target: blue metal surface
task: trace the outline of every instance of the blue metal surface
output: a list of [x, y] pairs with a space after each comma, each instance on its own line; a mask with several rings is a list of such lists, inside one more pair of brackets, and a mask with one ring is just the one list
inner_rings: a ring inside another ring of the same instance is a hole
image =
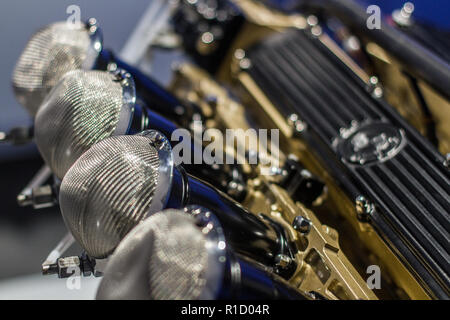
[[[410, 0], [415, 6], [415, 10], [413, 15], [416, 19], [430, 23], [442, 28], [450, 29], [450, 1], [446, 0]], [[404, 0], [359, 0], [359, 2], [365, 5], [378, 5], [381, 9], [384, 14], [389, 14], [396, 9], [401, 8], [404, 3], [408, 1]]]
[[[131, 0], [126, 3], [115, 1], [99, 0], [95, 1], [81, 0], [42, 0], [38, 1], [22, 0], [6, 0], [0, 2], [0, 41], [2, 48], [0, 63], [0, 67], [3, 71], [0, 81], [0, 96], [2, 100], [0, 112], [0, 131], [7, 130], [15, 126], [23, 126], [31, 123], [31, 119], [22, 107], [16, 102], [11, 88], [10, 81], [14, 66], [29, 37], [38, 28], [55, 21], [67, 19], [68, 15], [66, 11], [67, 7], [74, 4], [80, 6], [82, 21], [92, 16], [97, 18], [103, 30], [105, 38], [105, 47], [110, 48], [118, 52], [135, 26], [138, 18], [151, 1]], [[450, 29], [450, 0], [413, 0], [416, 7], [414, 17], [437, 25], [441, 27]], [[0, 163], [6, 160], [26, 158], [37, 154], [37, 150], [34, 145], [19, 147], [12, 147], [5, 145], [0, 145]], [[357, 0], [365, 5], [374, 4], [379, 5], [384, 13], [388, 14], [403, 4], [405, 0]], [[298, 0], [271, 0], [272, 2], [287, 7]]]
[[[133, 116], [139, 122], [142, 118], [144, 112], [148, 119], [148, 125], [146, 129], [150, 129], [159, 131], [165, 135], [165, 136], [170, 138], [173, 132], [177, 129], [176, 125], [164, 117], [148, 108], [140, 105], [136, 105]], [[127, 134], [136, 134], [142, 131], [141, 128], [136, 127], [132, 125]]]
[[[446, 0], [408, 0], [415, 4], [415, 8], [414, 16], [418, 19], [434, 24], [439, 27], [450, 29], [450, 19], [448, 18], [450, 14], [450, 1]], [[356, 0], [364, 6], [374, 5], [378, 5], [381, 9], [383, 13], [387, 15], [396, 9], [401, 8], [402, 6], [407, 0]], [[268, 2], [287, 10], [296, 5], [294, 4], [301, 2], [314, 1], [316, 0], [265, 0]]]

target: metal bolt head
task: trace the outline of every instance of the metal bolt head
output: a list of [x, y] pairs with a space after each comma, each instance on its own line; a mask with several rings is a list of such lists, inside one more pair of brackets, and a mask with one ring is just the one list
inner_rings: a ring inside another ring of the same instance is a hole
[[406, 2], [401, 9], [396, 10], [392, 13], [392, 17], [395, 22], [399, 25], [403, 27], [408, 27], [412, 25], [412, 15], [415, 9], [414, 4], [410, 2]]
[[122, 69], [118, 69], [116, 64], [113, 63], [108, 65], [108, 70], [114, 77], [114, 81], [120, 82], [123, 86], [125, 86], [129, 84], [130, 79], [132, 79], [132, 78], [131, 74], [126, 71]]
[[285, 255], [281, 254], [277, 255], [277, 256], [275, 260], [276, 264], [276, 266], [280, 268], [284, 268], [288, 267], [291, 262], [291, 258]]
[[290, 122], [292, 124], [296, 122], [297, 121], [299, 121], [299, 116], [296, 114], [291, 114], [288, 118], [288, 122]]
[[240, 198], [243, 194], [245, 190], [245, 188], [242, 184], [235, 181], [230, 181], [228, 185], [227, 191], [228, 195], [232, 196], [233, 197]]
[[46, 185], [35, 188], [32, 189], [32, 194], [33, 206], [36, 208], [43, 208], [52, 206], [55, 202], [55, 196], [52, 187], [49, 185]]
[[323, 31], [322, 30], [321, 26], [317, 25], [311, 28], [311, 34], [316, 37], [317, 37], [321, 36]]
[[291, 114], [288, 118], [287, 120], [289, 125], [296, 131], [294, 132], [300, 133], [304, 132], [307, 128], [307, 124], [301, 120], [297, 114]]
[[31, 194], [19, 194], [17, 197], [17, 201], [19, 205], [19, 206], [23, 207], [28, 206], [33, 204], [33, 202]]
[[251, 60], [247, 58], [242, 58], [244, 59], [240, 60], [239, 65], [241, 69], [245, 70], [250, 69], [252, 65]]
[[374, 76], [373, 76], [371, 77], [370, 77], [369, 81], [371, 85], [377, 85], [379, 84], [379, 80], [378, 77]]
[[46, 264], [42, 265], [42, 275], [49, 275], [58, 274], [59, 270], [58, 269], [58, 264], [56, 263], [52, 264]]
[[413, 13], [415, 8], [414, 4], [410, 2], [406, 2], [403, 6], [402, 10], [404, 14], [409, 16]]
[[90, 34], [93, 34], [97, 32], [98, 28], [98, 23], [96, 19], [94, 18], [90, 18], [87, 23], [87, 28]]
[[312, 222], [308, 219], [302, 216], [296, 216], [294, 220], [292, 225], [295, 230], [305, 235], [309, 234], [310, 230], [311, 230]]
[[355, 202], [356, 208], [358, 214], [362, 214], [366, 212], [366, 209], [368, 205], [368, 202], [366, 198], [362, 196], [358, 196]]
[[383, 89], [379, 81], [378, 77], [374, 76], [373, 76], [369, 78], [368, 89], [370, 93], [371, 93], [373, 97], [378, 99], [379, 98], [383, 97], [384, 91], [383, 93]]
[[67, 278], [75, 274], [76, 275], [80, 275], [81, 273], [81, 262], [78, 256], [73, 256], [69, 257], [60, 258], [57, 260], [58, 276], [60, 278]]
[[319, 21], [318, 20], [317, 16], [313, 15], [311, 15], [307, 17], [307, 24], [311, 27], [313, 27], [317, 25]]
[[97, 25], [97, 21], [96, 18], [89, 18], [87, 23], [89, 27], [90, 26], [95, 26]]
[[217, 42], [213, 33], [212, 33], [208, 31], [203, 33], [198, 37], [196, 48], [198, 52], [202, 55], [208, 55], [214, 52], [217, 48]]
[[358, 217], [361, 221], [367, 221], [373, 211], [373, 206], [365, 197], [360, 195], [356, 198], [355, 202], [355, 206]]
[[447, 153], [444, 161], [444, 166], [448, 169], [450, 169], [450, 153]]
[[379, 86], [377, 86], [374, 88], [372, 93], [375, 98], [381, 98], [383, 95], [383, 89]]
[[117, 71], [118, 69], [118, 67], [116, 63], [112, 62], [108, 64], [107, 67], [107, 71], [112, 73]]
[[237, 49], [234, 53], [234, 57], [239, 60], [243, 60], [241, 59], [245, 58], [246, 54], [244, 50], [242, 49]]

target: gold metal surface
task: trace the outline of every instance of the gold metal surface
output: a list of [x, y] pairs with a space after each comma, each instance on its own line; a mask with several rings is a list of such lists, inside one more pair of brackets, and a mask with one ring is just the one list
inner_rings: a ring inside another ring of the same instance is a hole
[[[411, 274], [386, 245], [377, 234], [370, 225], [361, 223], [357, 220], [357, 216], [353, 201], [347, 197], [345, 193], [338, 188], [336, 183], [329, 175], [321, 164], [319, 159], [309, 152], [307, 147], [289, 131], [279, 130], [284, 133], [287, 132], [286, 139], [291, 141], [291, 145], [282, 151], [293, 153], [298, 156], [307, 169], [317, 175], [325, 181], [329, 191], [329, 195], [328, 200], [330, 203], [329, 207], [335, 208], [346, 220], [351, 226], [360, 241], [372, 252], [377, 256], [376, 260], [379, 265], [383, 266], [383, 270], [386, 270], [390, 278], [413, 299], [428, 299], [428, 296]], [[239, 83], [248, 90], [248, 94], [254, 98], [254, 105], [261, 111], [271, 110], [265, 115], [277, 119], [282, 118], [273, 103], [270, 107], [259, 105], [258, 101], [264, 101], [268, 103], [268, 98], [259, 90], [252, 91], [253, 86], [248, 86], [248, 82], [243, 82]], [[238, 80], [251, 78], [247, 73], [243, 72], [237, 76]], [[289, 126], [287, 120], [282, 126]], [[274, 119], [274, 127], [276, 125]]]
[[[367, 286], [362, 276], [368, 264], [377, 264], [381, 268], [383, 281], [389, 288], [381, 290], [377, 295], [395, 298], [431, 299], [411, 273], [369, 224], [361, 222], [357, 219], [354, 199], [350, 199], [339, 187], [337, 182], [330, 176], [321, 162], [298, 136], [291, 122], [279, 113], [275, 106], [246, 71], [252, 62], [245, 57], [245, 50], [272, 34], [290, 28], [311, 28], [307, 19], [300, 15], [289, 16], [269, 9], [257, 1], [245, 0], [235, 2], [244, 11], [247, 20], [216, 75], [221, 84], [214, 81], [204, 72], [190, 65], [184, 65], [178, 69], [178, 75], [173, 87], [178, 95], [202, 105], [205, 112], [211, 115], [210, 125], [225, 128], [252, 128], [246, 117], [251, 114], [257, 121], [256, 126], [267, 128], [279, 128], [281, 154], [295, 154], [305, 167], [324, 181], [328, 190], [328, 197], [325, 203], [312, 212], [299, 203], [294, 203], [284, 190], [276, 185], [270, 176], [257, 175], [259, 167], [246, 168], [256, 177], [249, 182], [249, 194], [244, 203], [251, 211], [264, 213], [284, 226], [292, 241], [298, 244], [299, 251], [296, 256], [298, 267], [292, 281], [302, 292], [315, 291], [331, 299], [377, 299], [376, 295]], [[423, 133], [425, 124], [418, 102], [407, 81], [390, 58], [380, 49], [374, 47], [367, 51], [377, 60], [376, 75], [380, 75], [388, 101], [398, 108], [399, 112]], [[450, 121], [449, 104], [423, 83], [418, 83], [437, 122], [441, 151], [449, 150], [450, 129], [443, 124]], [[371, 77], [352, 60], [331, 38], [324, 34], [317, 34], [319, 40], [365, 83], [369, 84]], [[293, 229], [292, 222], [299, 214], [312, 221], [310, 234], [304, 235]], [[223, 84], [229, 87], [241, 100], [231, 99]], [[212, 100], [204, 98], [213, 94], [214, 105], [204, 102]], [[331, 221], [333, 228], [320, 221]], [[339, 235], [335, 229], [348, 231]], [[348, 249], [344, 254], [342, 243]]]
[[[304, 292], [316, 292], [329, 299], [377, 299], [376, 295], [368, 287], [364, 279], [360, 276], [339, 247], [338, 235], [337, 231], [328, 226], [322, 225], [316, 215], [299, 203], [294, 203], [285, 190], [275, 184], [276, 180], [273, 176], [260, 175], [263, 166], [257, 166], [250, 169], [256, 174], [256, 178], [248, 183], [249, 194], [243, 204], [253, 212], [266, 214], [279, 223], [285, 228], [291, 241], [296, 242], [299, 249], [295, 256], [298, 267], [291, 281], [300, 290]], [[172, 86], [174, 92], [180, 99], [187, 99], [200, 105], [213, 119], [208, 126], [213, 125], [223, 128], [249, 129], [251, 126], [246, 119], [246, 111], [243, 106], [229, 96], [228, 92], [203, 71], [190, 64], [178, 65], [175, 79]], [[306, 235], [299, 234], [291, 225], [296, 216], [303, 216], [312, 222], [311, 231]], [[286, 156], [280, 152], [280, 158], [283, 163]], [[207, 101], [214, 101], [213, 108]], [[289, 125], [285, 124], [287, 130]]]
[[[297, 243], [299, 250], [296, 255], [298, 266], [294, 277], [289, 281], [303, 292], [317, 292], [328, 299], [359, 300], [373, 300], [377, 298], [373, 291], [369, 288], [366, 282], [357, 272], [340, 248], [338, 235], [337, 231], [328, 226], [322, 224], [314, 213], [299, 203], [294, 203], [285, 190], [270, 182], [265, 175], [249, 183], [251, 191], [244, 203], [251, 211], [264, 213], [284, 226], [293, 242]], [[301, 216], [311, 221], [311, 229], [307, 234], [303, 234], [293, 229], [292, 224], [296, 216]]]
[[366, 51], [372, 58], [373, 70], [379, 77], [385, 89], [385, 97], [390, 104], [395, 107], [400, 114], [418, 130], [421, 134], [426, 136], [428, 122], [433, 121], [436, 125], [435, 131], [439, 144], [439, 150], [442, 154], [446, 154], [450, 152], [450, 126], [448, 126], [450, 118], [450, 102], [443, 97], [424, 82], [418, 81], [418, 85], [425, 101], [431, 113], [431, 119], [428, 118], [421, 107], [421, 102], [418, 97], [416, 92], [412, 86], [411, 80], [402, 69], [399, 63], [382, 48], [374, 43], [370, 42], [366, 44]]
[[425, 134], [426, 130], [424, 116], [419, 106], [419, 102], [413, 93], [409, 82], [402, 73], [402, 71], [392, 64], [392, 61], [386, 51], [374, 43], [368, 43], [366, 47], [367, 52], [373, 57], [374, 68], [379, 76], [385, 88], [385, 97], [391, 105], [395, 106], [399, 113], [413, 125], [417, 130], [423, 134]]
[[[206, 122], [206, 128], [218, 128], [224, 131], [227, 129], [239, 129], [245, 131], [252, 129], [259, 129], [251, 126], [247, 119], [248, 116], [244, 107], [238, 102], [230, 96], [226, 89], [210, 77], [206, 72], [191, 64], [186, 63], [178, 66], [176, 76], [171, 86], [175, 94], [181, 99], [186, 99], [200, 106], [205, 114], [209, 115], [212, 118]], [[285, 156], [279, 149], [274, 149], [259, 154], [263, 163], [269, 163], [276, 166], [280, 166], [285, 160]], [[259, 144], [257, 137], [250, 135], [245, 136], [236, 137], [236, 142], [244, 147], [242, 148], [248, 151], [250, 146], [258, 146]], [[238, 162], [244, 164], [244, 169], [247, 174], [251, 170], [245, 158], [243, 158]], [[242, 157], [243, 155], [228, 149], [227, 153], [232, 153], [238, 157]]]
[[231, 80], [229, 67], [233, 60], [235, 51], [240, 48], [246, 48], [258, 42], [272, 33], [281, 31], [287, 28], [291, 27], [299, 29], [304, 29], [308, 27], [307, 19], [302, 15], [297, 13], [287, 14], [268, 8], [263, 4], [258, 1], [250, 0], [232, 0], [240, 9], [243, 12], [246, 19], [244, 25], [234, 41], [226, 57], [222, 62], [222, 68], [220, 68], [217, 74], [218, 79], [221, 79], [227, 82]]
[[276, 29], [291, 27], [302, 28], [300, 29], [306, 28], [307, 22], [305, 18], [301, 15], [296, 13], [290, 14], [285, 14], [272, 9], [267, 8], [265, 5], [257, 1], [249, 0], [232, 0], [241, 10], [244, 14], [247, 20], [248, 21], [256, 25], [268, 27]]
[[[278, 112], [276, 107], [264, 93], [240, 64], [240, 60], [233, 56], [232, 62], [227, 71], [232, 75], [227, 78], [235, 79], [230, 81], [243, 101], [255, 109], [254, 113], [259, 113], [263, 122], [267, 125], [267, 119], [271, 119], [271, 126], [279, 129], [284, 137], [282, 151], [295, 154], [310, 171], [316, 174], [327, 182], [331, 199], [329, 201], [346, 220], [359, 239], [374, 256], [375, 261], [386, 271], [385, 276], [388, 282], [393, 282], [394, 287], [400, 288], [414, 299], [428, 299], [429, 297], [411, 274], [386, 245], [369, 224], [361, 224], [357, 219], [353, 200], [348, 198], [337, 186], [337, 184], [328, 174], [317, 158], [312, 154], [301, 140], [295, 136], [289, 122]], [[319, 40], [365, 82], [369, 82], [370, 77], [359, 67], [326, 35], [320, 35]], [[247, 46], [240, 46], [241, 50], [246, 50]]]
[[328, 35], [324, 33], [319, 36], [319, 40], [334, 54], [351, 70], [363, 81], [367, 84], [369, 84], [369, 80], [370, 78], [365, 71], [346, 54]]
[[439, 149], [443, 155], [450, 153], [450, 102], [444, 98], [424, 82], [419, 81], [418, 84], [427, 103], [433, 116], [433, 120], [436, 125], [436, 130], [437, 136], [439, 143]]

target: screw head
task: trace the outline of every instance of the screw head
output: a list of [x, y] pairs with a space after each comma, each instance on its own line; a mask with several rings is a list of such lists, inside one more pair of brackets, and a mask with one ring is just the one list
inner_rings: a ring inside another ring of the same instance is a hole
[[296, 216], [294, 220], [292, 225], [295, 230], [305, 235], [306, 235], [310, 232], [312, 224], [312, 222], [308, 219], [302, 216]]
[[165, 147], [164, 143], [166, 142], [166, 138], [162, 135], [156, 135], [154, 138], [153, 143], [155, 148], [157, 148], [159, 150]]

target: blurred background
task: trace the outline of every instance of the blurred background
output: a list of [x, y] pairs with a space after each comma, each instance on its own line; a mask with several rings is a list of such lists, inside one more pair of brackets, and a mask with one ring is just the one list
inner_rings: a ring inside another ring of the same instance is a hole
[[[93, 298], [97, 281], [93, 279], [82, 279], [81, 290], [67, 290], [65, 280], [58, 279], [54, 276], [44, 277], [40, 274], [40, 266], [51, 250], [66, 233], [66, 229], [57, 208], [53, 209], [34, 210], [30, 208], [20, 208], [15, 199], [22, 189], [43, 164], [35, 146], [31, 145], [18, 147], [5, 145], [0, 146], [0, 299], [40, 299]], [[81, 9], [81, 19], [86, 20], [91, 17], [96, 17], [103, 30], [105, 46], [117, 52], [122, 48], [141, 15], [151, 1], [131, 0], [125, 2], [102, 0], [89, 1], [85, 0], [42, 0], [38, 1], [26, 0], [6, 0], [0, 2], [0, 40], [2, 44], [0, 67], [4, 71], [0, 77], [1, 114], [0, 119], [0, 131], [6, 131], [13, 127], [26, 125], [31, 123], [29, 116], [15, 99], [11, 88], [10, 79], [15, 63], [32, 33], [46, 24], [67, 19], [66, 9], [70, 5], [77, 4]], [[80, 250], [72, 247], [71, 253], [79, 254]]]
[[[65, 280], [59, 280], [54, 276], [46, 277], [40, 276], [40, 266], [47, 255], [67, 231], [57, 209], [34, 210], [30, 208], [21, 208], [17, 205], [16, 197], [43, 164], [35, 146], [31, 144], [26, 146], [16, 147], [0, 144], [0, 299], [89, 299], [94, 297], [98, 279], [82, 279], [81, 290], [67, 290]], [[85, 20], [91, 17], [96, 17], [103, 31], [105, 46], [119, 52], [144, 11], [152, 0], [113, 1], [103, 0], [90, 1], [86, 0], [2, 0], [0, 4], [0, 41], [2, 45], [0, 67], [3, 71], [0, 77], [1, 114], [0, 119], [0, 131], [6, 131], [17, 126], [25, 126], [31, 123], [29, 116], [15, 99], [11, 88], [10, 79], [16, 61], [32, 33], [39, 28], [51, 22], [67, 19], [66, 9], [70, 5], [78, 5], [81, 9], [81, 19]], [[432, 23], [443, 28], [450, 29], [450, 0], [416, 0], [414, 16], [418, 19]], [[366, 5], [374, 4], [379, 5], [384, 13], [388, 14], [403, 5], [404, 1], [396, 0], [359, 0]], [[169, 59], [166, 64], [159, 64], [153, 73], [163, 82], [167, 78]], [[295, 0], [271, 0], [282, 5]], [[79, 248], [72, 248], [71, 253], [80, 254]]]

